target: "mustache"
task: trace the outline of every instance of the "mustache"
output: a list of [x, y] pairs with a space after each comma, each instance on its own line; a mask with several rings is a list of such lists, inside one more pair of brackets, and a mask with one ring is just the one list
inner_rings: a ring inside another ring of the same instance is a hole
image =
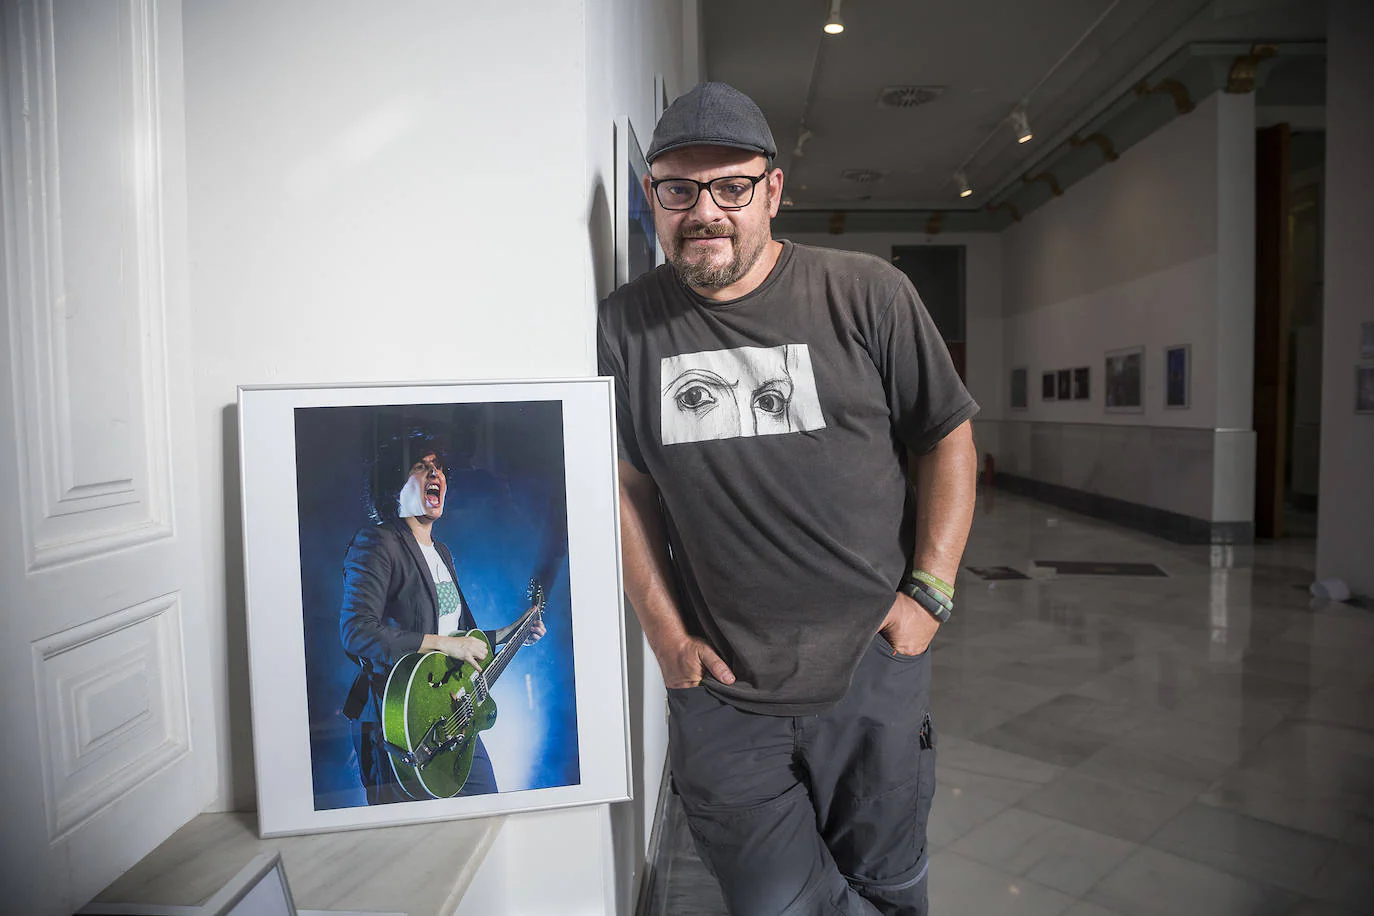
[[728, 225], [716, 224], [699, 224], [691, 226], [685, 226], [678, 231], [677, 236], [679, 240], [690, 238], [705, 238], [734, 237], [735, 233], [734, 228]]

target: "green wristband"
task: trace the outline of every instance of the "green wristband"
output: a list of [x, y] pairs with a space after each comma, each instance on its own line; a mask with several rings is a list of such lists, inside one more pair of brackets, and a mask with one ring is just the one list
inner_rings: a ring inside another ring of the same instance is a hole
[[952, 599], [955, 590], [954, 586], [935, 576], [922, 570], [917, 569], [912, 571], [912, 577], [927, 584], [943, 593], [948, 597]]

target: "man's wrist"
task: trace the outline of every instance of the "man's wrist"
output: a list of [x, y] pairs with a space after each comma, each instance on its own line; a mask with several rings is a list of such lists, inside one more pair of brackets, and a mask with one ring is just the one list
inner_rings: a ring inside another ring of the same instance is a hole
[[950, 619], [953, 608], [952, 598], [922, 579], [911, 575], [904, 577], [898, 586], [898, 592], [906, 595], [912, 599], [940, 623], [945, 623]]

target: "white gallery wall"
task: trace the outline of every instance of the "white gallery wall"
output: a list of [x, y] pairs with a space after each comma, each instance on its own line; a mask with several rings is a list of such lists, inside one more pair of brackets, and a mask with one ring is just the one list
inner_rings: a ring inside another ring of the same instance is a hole
[[[1216, 93], [1200, 101], [1192, 113], [1183, 114], [1003, 232], [1004, 360], [1000, 388], [1007, 389], [1012, 367], [1028, 368], [1029, 407], [1005, 412], [999, 445], [998, 470], [1210, 521], [1246, 522], [1252, 518], [1254, 438], [1251, 429], [1254, 239], [1254, 96]], [[1107, 351], [1144, 346], [1143, 410], [1129, 413], [1106, 413], [1104, 401], [1104, 362]], [[1164, 407], [1164, 349], [1183, 344], [1191, 346], [1190, 406], [1185, 410]], [[1091, 368], [1090, 400], [1061, 402], [1041, 400], [1041, 372], [1084, 366]]]
[[1324, 341], [1324, 373], [1322, 385], [1320, 500], [1317, 547], [1317, 577], [1342, 577], [1357, 594], [1374, 595], [1374, 419], [1374, 414], [1355, 414], [1355, 365], [1374, 368], [1374, 359], [1360, 360], [1360, 325], [1374, 320], [1374, 178], [1369, 165], [1374, 133], [1369, 115], [1374, 106], [1374, 7], [1363, 0], [1332, 0], [1329, 8], [1327, 98]]
[[[399, 4], [249, 0], [232, 4], [192, 2], [185, 9], [188, 217], [198, 481], [204, 505], [216, 700], [212, 715], [219, 735], [217, 809], [245, 810], [255, 807], [242, 583], [234, 402], [239, 384], [593, 376], [595, 296], [609, 290], [609, 194], [598, 195], [596, 183], [611, 184], [611, 120], [627, 110], [649, 133], [653, 73], [666, 71], [671, 85], [682, 87], [681, 1], [578, 0], [527, 6], [414, 0]], [[601, 831], [572, 827], [567, 843], [602, 844]], [[659, 773], [664, 755], [656, 736], [650, 762], [638, 761], [637, 771]], [[607, 664], [616, 663], [617, 646], [604, 646]]]

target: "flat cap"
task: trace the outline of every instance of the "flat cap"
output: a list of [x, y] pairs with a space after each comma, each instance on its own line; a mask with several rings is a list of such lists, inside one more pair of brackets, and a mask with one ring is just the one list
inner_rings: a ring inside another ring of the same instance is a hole
[[650, 163], [666, 152], [691, 145], [722, 145], [761, 153], [771, 159], [776, 156], [776, 145], [764, 115], [752, 99], [732, 86], [717, 82], [703, 82], [674, 101], [663, 114], [654, 131], [646, 159]]

